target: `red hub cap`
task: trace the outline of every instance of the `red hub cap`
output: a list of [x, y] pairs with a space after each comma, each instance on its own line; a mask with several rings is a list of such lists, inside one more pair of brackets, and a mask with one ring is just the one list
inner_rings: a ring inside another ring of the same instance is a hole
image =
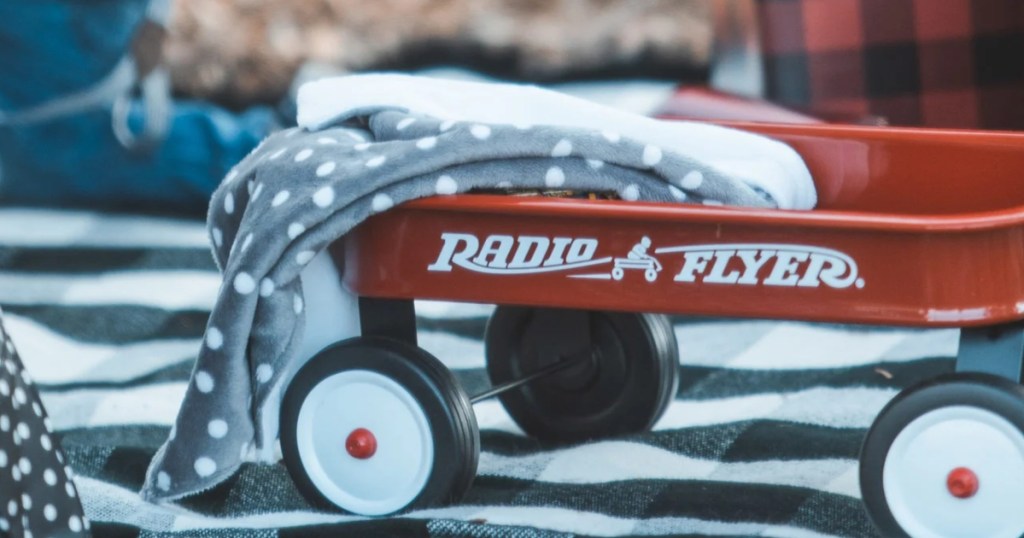
[[377, 448], [377, 443], [375, 437], [372, 432], [364, 428], [357, 428], [350, 433], [347, 438], [345, 443], [345, 447], [348, 453], [353, 457], [357, 459], [367, 459], [373, 456]]
[[955, 497], [962, 499], [970, 498], [975, 495], [979, 487], [979, 482], [975, 473], [966, 467], [958, 467], [950, 472], [947, 478], [947, 487], [950, 493]]

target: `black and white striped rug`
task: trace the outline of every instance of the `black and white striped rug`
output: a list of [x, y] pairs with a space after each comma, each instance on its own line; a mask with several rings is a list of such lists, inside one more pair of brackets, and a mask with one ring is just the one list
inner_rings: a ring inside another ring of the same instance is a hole
[[[248, 464], [230, 481], [177, 505], [145, 505], [136, 494], [151, 456], [165, 438], [175, 417], [219, 282], [201, 222], [55, 211], [0, 209], [0, 299], [8, 329], [37, 384], [72, 465], [85, 508], [97, 536], [297, 536], [375, 535], [482, 536], [643, 535], [815, 537], [875, 535], [859, 501], [856, 457], [863, 436], [877, 412], [902, 387], [952, 368], [958, 338], [955, 330], [928, 331], [766, 321], [674, 318], [682, 368], [679, 395], [652, 433], [573, 446], [552, 447], [523, 436], [495, 400], [474, 406], [483, 432], [479, 476], [461, 505], [415, 512], [391, 519], [368, 519], [312, 510], [294, 489], [282, 465]], [[449, 365], [472, 394], [487, 387], [481, 338], [491, 306], [419, 302], [420, 344]]]

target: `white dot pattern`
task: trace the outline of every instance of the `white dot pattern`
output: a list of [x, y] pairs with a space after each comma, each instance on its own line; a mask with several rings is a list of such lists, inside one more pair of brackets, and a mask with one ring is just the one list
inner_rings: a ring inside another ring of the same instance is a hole
[[565, 174], [562, 168], [556, 166], [548, 169], [545, 176], [545, 185], [550, 188], [558, 188], [564, 185], [565, 181]]
[[704, 178], [702, 172], [698, 170], [693, 170], [684, 175], [680, 182], [681, 187], [688, 190], [695, 190], [701, 187], [704, 181]]
[[206, 345], [212, 350], [220, 350], [224, 342], [222, 332], [215, 327], [210, 326], [206, 332]]
[[330, 206], [334, 202], [335, 196], [335, 190], [330, 186], [325, 186], [314, 193], [312, 200], [316, 206], [323, 208]]
[[323, 177], [328, 175], [332, 173], [336, 168], [336, 163], [332, 161], [329, 161], [322, 164], [317, 168], [315, 172], [318, 177]]
[[384, 193], [377, 193], [372, 200], [372, 208], [374, 212], [382, 212], [392, 207], [394, 203], [392, 198], [388, 195]]
[[[567, 190], [577, 192], [616, 192], [623, 200], [706, 201], [706, 192], [692, 193], [704, 180], [690, 158], [681, 158], [657, 145], [626, 138], [612, 130], [580, 131], [549, 126], [503, 125], [418, 118], [393, 110], [378, 112], [342, 127], [329, 126], [319, 130], [293, 129], [291, 140], [275, 135], [268, 139], [269, 151], [257, 149], [239, 169], [245, 180], [224, 185], [211, 215], [210, 234], [226, 284], [220, 295], [224, 305], [214, 309], [193, 380], [176, 423], [189, 425], [180, 438], [174, 436], [148, 476], [145, 493], [159, 499], [188, 494], [211, 486], [209, 477], [220, 476], [236, 466], [253, 446], [252, 417], [239, 412], [239, 408], [258, 409], [288, 371], [282, 357], [260, 355], [277, 347], [269, 344], [274, 331], [286, 330], [307, 314], [298, 276], [317, 254], [331, 245], [333, 230], [339, 235], [372, 214], [384, 212], [417, 197], [455, 194], [476, 188], [510, 188]], [[5, 475], [15, 472], [35, 480], [47, 466], [35, 464], [26, 471], [15, 458], [8, 458]], [[239, 397], [239, 389], [252, 390], [245, 405], [225, 404], [225, 398]], [[7, 425], [21, 443], [20, 418]], [[0, 393], [10, 392], [17, 404], [16, 386], [0, 387]], [[34, 444], [39, 432], [31, 430], [28, 442]], [[261, 187], [268, 195], [255, 203]], [[63, 512], [57, 521], [69, 521]]]
[[653, 145], [648, 145], [644, 147], [642, 155], [642, 164], [649, 167], [654, 166], [661, 162], [663, 155], [661, 148]]
[[551, 157], [555, 158], [566, 157], [572, 154], [573, 149], [573, 145], [571, 141], [567, 139], [562, 139], [555, 145], [551, 152]]
[[[82, 530], [82, 509], [77, 498], [65, 495], [66, 488], [72, 487], [70, 470], [62, 464], [64, 458], [61, 450], [52, 437], [51, 426], [42, 403], [7, 334], [0, 323], [0, 362], [5, 367], [0, 369], [0, 515], [9, 516], [0, 519], [0, 535], [32, 537], [58, 536], [71, 536]], [[80, 527], [76, 530], [70, 526], [71, 518], [77, 518]]]
[[312, 149], [307, 148], [300, 151], [295, 155], [294, 160], [296, 162], [302, 162], [306, 160], [314, 154]]
[[233, 285], [236, 292], [243, 295], [246, 295], [252, 292], [255, 288], [255, 282], [252, 276], [245, 272], [239, 272], [235, 277], [233, 281]]
[[450, 195], [455, 194], [458, 190], [458, 184], [450, 175], [443, 175], [438, 178], [435, 187], [435, 192], [439, 195]]

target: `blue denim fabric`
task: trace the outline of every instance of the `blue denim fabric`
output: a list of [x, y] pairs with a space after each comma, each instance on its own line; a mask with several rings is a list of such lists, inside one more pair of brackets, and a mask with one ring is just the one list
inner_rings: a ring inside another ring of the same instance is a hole
[[[149, 152], [130, 151], [122, 147], [112, 132], [110, 107], [93, 109], [41, 123], [0, 126], [0, 203], [138, 209], [204, 213], [210, 196], [224, 174], [276, 126], [272, 110], [261, 108], [238, 114], [201, 102], [174, 102], [165, 140]], [[149, 0], [0, 0], [0, 110], [14, 111], [88, 87], [106, 76], [125, 54], [136, 27], [143, 18]], [[129, 115], [129, 125], [141, 123], [141, 107], [136, 104]]]
[[[95, 110], [39, 124], [0, 128], [0, 202], [14, 204], [157, 210], [204, 214], [211, 194], [229, 169], [246, 155], [273, 129], [275, 122], [271, 110], [258, 108], [237, 115], [204, 103], [194, 102], [175, 102], [169, 131], [162, 143], [151, 151], [135, 152], [123, 148], [113, 135], [109, 110]], [[141, 107], [135, 106], [130, 117], [130, 124], [141, 121]]]

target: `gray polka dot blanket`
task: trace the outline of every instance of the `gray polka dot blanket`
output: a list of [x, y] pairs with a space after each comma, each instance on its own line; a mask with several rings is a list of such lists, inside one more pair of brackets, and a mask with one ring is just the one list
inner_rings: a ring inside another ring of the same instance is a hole
[[5, 328], [0, 323], [0, 536], [29, 537], [62, 537], [87, 536], [90, 524], [83, 514], [75, 484], [71, 481], [72, 471], [66, 465], [64, 454], [53, 432], [51, 421], [47, 415], [32, 379], [22, 363], [16, 349]]
[[[228, 175], [212, 199], [207, 225], [223, 280], [180, 412], [165, 444], [154, 456], [141, 494], [149, 501], [169, 500], [206, 490], [230, 477], [246, 459], [274, 460], [278, 407], [285, 373], [296, 359], [304, 328], [304, 293], [299, 273], [320, 252], [366, 218], [412, 199], [490, 188], [514, 188], [612, 192], [627, 200], [721, 204], [774, 208], [773, 198], [692, 155], [619, 135], [612, 131], [538, 125], [520, 126], [441, 119], [404, 110], [385, 108], [342, 115], [316, 130], [297, 128], [272, 135]], [[707, 126], [720, 135], [728, 130]]]

